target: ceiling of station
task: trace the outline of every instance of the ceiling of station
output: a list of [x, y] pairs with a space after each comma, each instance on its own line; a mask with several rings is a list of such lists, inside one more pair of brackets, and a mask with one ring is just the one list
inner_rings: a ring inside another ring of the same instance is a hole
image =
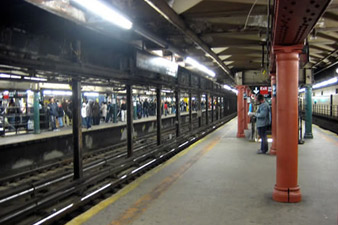
[[[167, 3], [184, 23], [186, 27], [199, 37], [222, 61], [231, 71], [232, 76], [238, 71], [256, 70], [261, 72], [268, 69], [267, 42], [268, 27], [273, 21], [268, 22], [269, 5], [272, 14], [274, 1], [264, 0], [166, 0]], [[174, 23], [165, 19], [166, 15], [160, 14], [152, 4], [157, 1], [151, 0], [137, 1], [139, 0], [130, 0], [128, 1], [111, 1], [126, 11], [127, 15], [133, 15], [132, 19], [145, 28], [154, 31], [158, 35], [179, 49], [181, 49], [198, 60], [221, 74], [219, 78], [226, 77], [219, 68], [218, 64], [202, 50], [200, 46], [176, 27]], [[337, 62], [338, 54], [338, 0], [333, 0], [310, 34], [307, 39], [309, 46], [309, 62], [304, 66], [307, 68], [313, 68], [317, 71], [330, 66]], [[321, 2], [309, 1], [314, 7]], [[306, 5], [301, 7], [310, 7]]]
[[[77, 9], [71, 12], [81, 19], [83, 15], [78, 12], [83, 12], [88, 27], [105, 31], [107, 35], [114, 35], [119, 38], [149, 50], [163, 50], [165, 56], [174, 52], [179, 55], [177, 60], [182, 61], [183, 57], [190, 56], [216, 72], [218, 81], [222, 83], [229, 83], [234, 84], [233, 78], [235, 73], [241, 71], [257, 71], [257, 73], [265, 73], [268, 69], [268, 47], [269, 35], [268, 26], [272, 25], [272, 21], [268, 22], [269, 12], [273, 14], [274, 0], [103, 0], [108, 4], [110, 4], [132, 20], [134, 29], [127, 35], [124, 30], [120, 35], [116, 35], [118, 28], [109, 33], [107, 22], [79, 7], [70, 0], [25, 0], [36, 5], [43, 3], [51, 5], [57, 3], [67, 4]], [[338, 56], [338, 0], [333, 0], [310, 34], [307, 39], [309, 46], [309, 61], [304, 67], [312, 68], [318, 71], [322, 69], [336, 64]], [[62, 8], [62, 16], [67, 18], [66, 13]], [[321, 1], [311, 0], [314, 5]]]

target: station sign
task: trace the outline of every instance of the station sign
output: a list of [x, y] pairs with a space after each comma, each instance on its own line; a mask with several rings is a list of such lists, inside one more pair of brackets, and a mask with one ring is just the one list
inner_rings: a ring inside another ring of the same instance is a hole
[[178, 69], [178, 64], [164, 58], [156, 56], [143, 54], [139, 52], [137, 52], [136, 59], [136, 66], [139, 68], [150, 71], [158, 73], [175, 77], [177, 77]]
[[269, 91], [268, 92], [268, 87], [264, 86], [262, 86], [261, 85], [260, 89], [259, 93], [260, 91], [260, 94], [264, 95], [267, 95]]

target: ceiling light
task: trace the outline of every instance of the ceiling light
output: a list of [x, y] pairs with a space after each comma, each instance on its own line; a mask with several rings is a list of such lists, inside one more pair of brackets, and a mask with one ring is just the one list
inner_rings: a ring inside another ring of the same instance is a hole
[[228, 90], [231, 90], [233, 88], [229, 87], [231, 86], [225, 85], [223, 87]]
[[61, 96], [70, 96], [72, 95], [72, 91], [68, 91], [56, 90], [44, 90], [43, 93], [45, 95]]
[[99, 93], [95, 92], [84, 92], [84, 96], [90, 97], [88, 96], [93, 97], [98, 97], [99, 95]]
[[189, 57], [187, 57], [185, 61], [189, 64], [201, 71], [207, 73], [209, 76], [214, 77], [215, 77], [216, 73], [211, 70], [206, 67], [195, 60]]
[[28, 80], [41, 81], [47, 81], [47, 79], [46, 78], [32, 77], [24, 77], [24, 79]]
[[338, 68], [336, 68], [336, 72], [338, 75]]
[[328, 80], [318, 83], [314, 85], [313, 84], [313, 89], [314, 89], [330, 85], [330, 84], [334, 84], [334, 83], [338, 82], [338, 78], [337, 77], [333, 77], [335, 78], [332, 78]]
[[75, 2], [93, 13], [105, 20], [122, 28], [127, 29], [131, 29], [133, 25], [131, 21], [121, 14], [105, 4], [101, 1], [97, 0], [73, 0], [71, 1]]
[[0, 76], [0, 78], [15, 79], [21, 79], [21, 76], [13, 75], [5, 74], [1, 73]]

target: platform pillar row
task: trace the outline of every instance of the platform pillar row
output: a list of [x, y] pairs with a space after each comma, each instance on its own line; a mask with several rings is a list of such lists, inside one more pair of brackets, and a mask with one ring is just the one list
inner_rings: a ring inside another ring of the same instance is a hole
[[79, 179], [83, 177], [83, 168], [82, 156], [83, 148], [82, 135], [82, 131], [81, 102], [81, 83], [78, 79], [73, 79], [72, 82], [72, 88], [73, 116], [73, 162], [74, 180]]
[[270, 74], [271, 78], [271, 88], [272, 92], [271, 99], [271, 117], [272, 139], [273, 140], [272, 145], [270, 149], [270, 155], [276, 155], [277, 151], [277, 133], [276, 124], [277, 118], [276, 103], [277, 105], [276, 96], [276, 76], [275, 72]]
[[276, 56], [277, 88], [277, 120], [276, 125], [278, 137], [277, 146], [278, 151], [277, 155], [276, 172], [276, 184], [273, 193], [273, 199], [278, 202], [286, 202], [293, 203], [301, 201], [301, 195], [300, 188], [298, 185], [298, 91], [299, 55], [302, 48], [301, 44], [296, 46], [274, 46], [274, 52]]
[[244, 131], [245, 115], [244, 96], [245, 87], [244, 85], [240, 85], [238, 86], [237, 87], [238, 92], [237, 99], [237, 107], [238, 123], [237, 134], [237, 138], [241, 138], [245, 137]]
[[312, 86], [311, 84], [307, 84], [306, 86], [305, 84], [305, 131], [304, 138], [308, 139], [312, 139], [313, 138], [312, 129]]

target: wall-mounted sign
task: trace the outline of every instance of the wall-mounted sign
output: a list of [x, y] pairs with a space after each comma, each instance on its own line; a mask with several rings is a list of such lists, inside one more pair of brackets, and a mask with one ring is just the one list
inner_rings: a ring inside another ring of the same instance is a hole
[[260, 94], [265, 95], [269, 94], [268, 93], [268, 87], [264, 86], [266, 87], [262, 86], [260, 88]]
[[166, 59], [160, 57], [143, 54], [139, 52], [137, 52], [136, 61], [136, 66], [139, 68], [150, 71], [155, 72], [166, 75], [171, 75], [169, 76], [177, 77], [178, 68], [178, 64], [177, 64]]

